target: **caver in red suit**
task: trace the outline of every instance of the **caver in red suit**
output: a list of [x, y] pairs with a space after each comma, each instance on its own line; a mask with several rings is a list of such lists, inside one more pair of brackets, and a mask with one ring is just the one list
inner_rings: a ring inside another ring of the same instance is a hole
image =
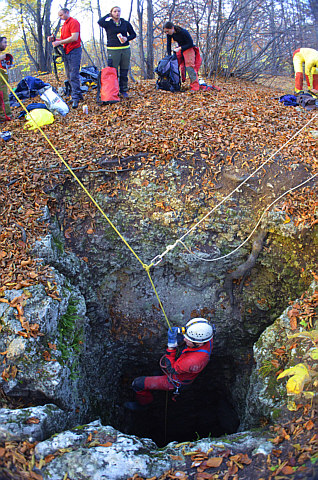
[[191, 384], [199, 374], [208, 364], [213, 347], [213, 336], [215, 327], [210, 325], [207, 320], [200, 318], [195, 318], [188, 322], [185, 328], [184, 338], [185, 344], [177, 358], [177, 336], [180, 329], [173, 327], [168, 332], [168, 347], [166, 353], [162, 358], [160, 362], [164, 375], [158, 376], [144, 376], [136, 378], [133, 382], [132, 387], [136, 393], [136, 398], [137, 402], [128, 402], [124, 405], [131, 410], [137, 410], [149, 404], [153, 401], [153, 390], [174, 391], [178, 393]]
[[305, 75], [308, 87], [309, 90], [314, 92], [314, 93], [318, 94], [318, 51], [314, 49], [308, 48], [300, 48], [294, 52], [293, 57], [293, 62], [295, 74], [295, 93], [300, 93], [303, 89], [303, 63], [305, 66]]

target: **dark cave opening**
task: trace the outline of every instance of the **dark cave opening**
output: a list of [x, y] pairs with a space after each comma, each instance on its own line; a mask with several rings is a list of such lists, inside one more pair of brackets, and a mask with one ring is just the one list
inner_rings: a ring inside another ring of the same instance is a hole
[[[235, 378], [234, 369], [234, 362], [232, 357], [214, 357], [189, 388], [173, 399], [173, 393], [161, 391], [154, 392], [154, 401], [147, 409], [141, 412], [133, 412], [123, 407], [125, 400], [134, 400], [134, 393], [127, 382], [123, 382], [123, 390], [120, 394], [120, 412], [117, 418], [112, 418], [112, 425], [127, 434], [145, 438], [151, 438], [160, 448], [173, 441], [181, 442], [194, 441], [200, 438], [216, 437], [237, 432], [240, 422], [239, 416], [235, 406], [230, 387]], [[137, 376], [147, 374], [147, 368], [139, 366], [133, 373]], [[131, 372], [126, 370], [125, 373], [132, 379]], [[153, 371], [152, 375], [158, 375], [160, 371]]]

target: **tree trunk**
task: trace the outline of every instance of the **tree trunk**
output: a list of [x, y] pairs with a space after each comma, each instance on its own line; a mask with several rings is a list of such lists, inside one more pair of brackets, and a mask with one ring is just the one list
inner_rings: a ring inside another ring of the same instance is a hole
[[154, 79], [154, 54], [153, 47], [154, 37], [154, 33], [153, 26], [154, 22], [153, 7], [152, 0], [147, 0], [147, 54], [146, 67], [147, 79]]
[[140, 61], [141, 75], [145, 80], [147, 77], [147, 75], [145, 67], [145, 58], [143, 40], [143, 0], [137, 0], [137, 10], [138, 20], [139, 32], [138, 41], [139, 49]]
[[309, 0], [309, 4], [312, 15], [314, 19], [314, 25], [316, 37], [316, 41], [312, 43], [318, 46], [318, 4], [317, 0]]
[[[104, 33], [103, 28], [100, 28], [100, 51], [102, 62], [102, 63], [105, 67], [107, 63], [107, 56], [104, 43]], [[97, 5], [98, 15], [100, 19], [102, 16], [100, 5], [100, 1], [98, 0], [97, 1]]]

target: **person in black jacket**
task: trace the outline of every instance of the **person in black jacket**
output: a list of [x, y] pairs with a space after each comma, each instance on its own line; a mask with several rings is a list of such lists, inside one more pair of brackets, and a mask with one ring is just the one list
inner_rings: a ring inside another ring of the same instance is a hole
[[[131, 54], [129, 42], [136, 38], [136, 34], [131, 24], [127, 21], [120, 17], [121, 13], [121, 10], [117, 5], [111, 9], [110, 13], [98, 20], [99, 25], [106, 30], [107, 38], [107, 47], [108, 65], [116, 68], [119, 79], [120, 94], [124, 97], [128, 97], [128, 74]], [[118, 73], [118, 68], [119, 70], [119, 76]]]
[[167, 36], [167, 51], [168, 55], [171, 55], [171, 45], [172, 39], [178, 43], [178, 47], [175, 47], [173, 51], [177, 53], [179, 63], [180, 53], [178, 56], [178, 51], [182, 54], [187, 72], [190, 79], [190, 86], [191, 90], [196, 91], [200, 89], [197, 72], [195, 70], [195, 63], [196, 57], [195, 46], [193, 42], [192, 38], [189, 32], [185, 29], [173, 24], [173, 23], [169, 21], [164, 24], [163, 29]]

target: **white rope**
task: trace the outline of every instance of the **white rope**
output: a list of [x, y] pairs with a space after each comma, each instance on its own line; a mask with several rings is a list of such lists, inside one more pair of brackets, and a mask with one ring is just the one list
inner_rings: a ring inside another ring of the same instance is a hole
[[318, 173], [308, 179], [294, 187], [285, 192], [273, 201], [264, 211], [254, 228], [247, 238], [240, 245], [230, 252], [228, 254], [214, 258], [210, 259], [206, 259], [190, 250], [182, 241], [180, 242], [188, 252], [203, 261], [212, 262], [220, 260], [226, 258], [230, 256], [236, 252], [243, 246], [247, 243], [254, 233], [265, 215], [268, 210], [278, 201], [283, 197], [292, 191], [297, 189], [301, 187], [310, 181], [318, 175]]
[[225, 197], [211, 210], [205, 215], [192, 227], [184, 234], [172, 245], [168, 245], [163, 253], [158, 255], [151, 260], [150, 266], [155, 266], [159, 264], [164, 256], [170, 251], [174, 249], [179, 242], [183, 244], [182, 240], [194, 230], [218, 208], [227, 200], [237, 191], [252, 177], [260, 170], [275, 156], [289, 143], [305, 129], [318, 115], [316, 114], [299, 130], [289, 139], [275, 152], [253, 172], [245, 179], [233, 190]]

